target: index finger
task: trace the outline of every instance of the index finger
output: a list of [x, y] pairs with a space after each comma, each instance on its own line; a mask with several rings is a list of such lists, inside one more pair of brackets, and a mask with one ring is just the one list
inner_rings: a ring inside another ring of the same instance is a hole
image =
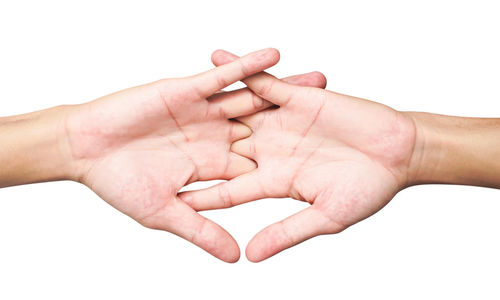
[[[260, 73], [247, 77], [242, 80], [247, 86], [250, 89], [259, 96], [277, 105], [281, 106], [286, 105], [297, 91], [298, 87], [292, 84], [287, 83], [265, 72], [260, 72]], [[238, 56], [224, 50], [217, 50], [212, 55], [212, 62], [216, 65], [221, 65], [230, 64], [238, 60]]]
[[260, 72], [276, 64], [279, 60], [279, 54], [278, 50], [272, 48], [269, 48], [253, 52], [226, 64], [217, 67], [211, 70], [198, 74], [190, 79], [194, 81], [194, 85], [201, 96], [205, 97], [205, 98], [230, 85], [247, 77]]
[[[267, 101], [257, 96], [257, 95], [247, 88], [242, 88], [242, 89], [226, 92], [217, 93], [209, 97], [208, 99], [212, 104], [216, 104], [221, 108], [224, 113], [224, 116], [228, 118], [234, 118], [251, 114], [258, 112], [270, 107], [274, 104]], [[301, 86], [308, 86], [312, 87], [325, 88], [326, 84], [326, 79], [324, 75], [319, 72], [311, 72], [311, 73], [296, 75], [280, 79], [291, 84]]]

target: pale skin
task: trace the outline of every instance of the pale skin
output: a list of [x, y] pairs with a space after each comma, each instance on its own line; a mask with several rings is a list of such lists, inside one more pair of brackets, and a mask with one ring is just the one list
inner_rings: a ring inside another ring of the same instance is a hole
[[[246, 255], [250, 261], [258, 262], [317, 235], [338, 233], [380, 210], [401, 190], [409, 186], [424, 183], [439, 183], [462, 184], [500, 188], [500, 119], [463, 118], [410, 112], [400, 112], [381, 104], [312, 87], [296, 87], [279, 80], [266, 73], [261, 73], [244, 79], [244, 83], [257, 95], [279, 106], [237, 119], [252, 129], [253, 135], [233, 143], [231, 150], [256, 162], [258, 167], [254, 170], [208, 189], [183, 193], [180, 198], [197, 210], [225, 208], [264, 198], [289, 197], [311, 203], [308, 208], [262, 230], [247, 244]], [[215, 65], [222, 65], [238, 58], [232, 54], [224, 51], [217, 51], [211, 56]]]
[[[217, 51], [211, 58], [218, 68], [188, 78], [166, 79], [115, 93], [82, 105], [62, 106], [25, 115], [0, 118], [0, 187], [55, 180], [73, 180], [85, 184], [111, 205], [147, 227], [171, 232], [194, 243], [219, 259], [229, 262], [237, 261], [240, 255], [239, 247], [229, 233], [213, 222], [196, 213], [197, 210], [224, 208], [267, 197], [289, 197], [309, 202], [310, 207], [259, 232], [247, 247], [246, 256], [252, 261], [260, 261], [309, 238], [322, 234], [337, 233], [376, 212], [389, 202], [398, 191], [412, 185], [426, 183], [446, 183], [475, 185], [500, 188], [500, 119], [461, 118], [422, 113], [400, 112], [381, 104], [324, 90], [326, 83], [324, 76], [316, 72], [279, 80], [262, 71], [278, 62], [279, 54], [275, 49], [267, 49], [239, 58], [227, 52]], [[177, 194], [182, 187], [195, 180], [225, 179], [229, 181], [208, 189]], [[249, 88], [231, 92], [219, 92], [223, 87], [242, 79]]]
[[[198, 214], [184, 202], [178, 199], [177, 194], [183, 186], [197, 180], [229, 179], [249, 171], [256, 167], [254, 162], [230, 151], [231, 143], [252, 134], [248, 127], [228, 119], [253, 113], [266, 107], [266, 103], [257, 97], [247, 89], [224, 93], [219, 91], [226, 86], [276, 64], [280, 55], [275, 49], [266, 49], [248, 55], [230, 64], [188, 78], [166, 79], [118, 92], [81, 105], [63, 106], [29, 114], [0, 119], [0, 144], [4, 145], [0, 151], [0, 187], [55, 180], [74, 180], [86, 185], [112, 206], [147, 227], [171, 232], [195, 244], [221, 260], [232, 262], [239, 260], [240, 253], [238, 245], [229, 233], [213, 222]], [[323, 87], [327, 84], [320, 73], [310, 73], [285, 79], [290, 83]]]

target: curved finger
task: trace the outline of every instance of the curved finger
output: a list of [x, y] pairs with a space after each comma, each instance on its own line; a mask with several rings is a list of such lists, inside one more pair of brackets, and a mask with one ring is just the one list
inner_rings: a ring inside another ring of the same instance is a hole
[[224, 172], [221, 177], [216, 179], [222, 179], [229, 180], [241, 175], [252, 171], [257, 168], [257, 164], [252, 160], [242, 156], [235, 153], [230, 153], [229, 156], [228, 164]]
[[276, 49], [268, 48], [248, 54], [227, 64], [217, 67], [213, 69], [191, 77], [192, 83], [200, 95], [205, 98], [228, 86], [233, 83], [264, 70], [276, 64], [279, 60], [279, 53]]
[[[261, 98], [247, 88], [245, 88], [227, 92], [217, 93], [207, 99], [212, 103], [219, 106], [224, 111], [224, 115], [228, 118], [234, 118], [251, 114], [265, 109], [275, 104]], [[284, 81], [294, 85], [315, 87], [322, 88], [326, 88], [326, 78], [321, 72], [312, 72], [311, 73], [301, 74], [288, 77], [281, 79]]]
[[250, 158], [255, 159], [256, 152], [255, 143], [253, 143], [250, 139], [246, 138], [247, 139], [242, 139], [235, 142], [231, 145], [231, 151], [239, 155]]
[[[317, 71], [313, 72], [295, 75], [280, 79], [290, 84], [301, 86], [306, 86], [322, 88], [326, 88], [327, 80], [325, 75]], [[212, 55], [211, 59], [215, 66], [220, 66], [231, 62], [239, 58], [238, 56], [234, 54], [224, 50], [216, 50]], [[262, 73], [269, 74], [263, 71]]]
[[307, 208], [277, 223], [270, 225], [254, 236], [247, 246], [246, 251], [246, 255], [249, 260], [253, 262], [258, 262], [266, 259], [284, 250], [300, 243], [315, 236], [328, 233], [333, 233], [341, 231], [341, 226], [334, 223], [313, 206]]
[[300, 86], [309, 87], [315, 87], [323, 89], [326, 88], [327, 82], [325, 75], [318, 71], [314, 71], [312, 72], [306, 73], [283, 78], [281, 80], [289, 84]]
[[219, 225], [195, 212], [192, 208], [182, 201], [176, 199], [174, 203], [166, 206], [155, 213], [155, 214], [140, 222], [147, 227], [155, 229], [168, 231], [181, 237], [189, 241], [203, 249], [212, 255], [226, 262], [237, 262], [240, 256], [240, 250], [234, 238], [225, 230]]
[[234, 142], [248, 137], [252, 134], [252, 130], [247, 126], [241, 123], [242, 122], [231, 121], [230, 138], [230, 142]]
[[[252, 76], [248, 76], [242, 80], [248, 87], [250, 89], [259, 96], [277, 105], [281, 106], [286, 105], [297, 91], [298, 87], [280, 80], [267, 73], [261, 72]], [[216, 50], [212, 55], [212, 62], [215, 64], [221, 61], [227, 62], [227, 64], [231, 64], [238, 60], [237, 56], [224, 50]]]
[[260, 97], [247, 88], [244, 88], [233, 91], [215, 94], [208, 99], [211, 106], [212, 105], [216, 105], [223, 111], [225, 118], [235, 118], [241, 116], [252, 114], [259, 111], [271, 106], [275, 104], [264, 100]]
[[179, 198], [184, 201], [190, 206], [197, 211], [215, 209], [227, 208], [255, 200], [265, 198], [267, 195], [259, 181], [258, 170], [254, 170], [254, 171], [244, 174], [226, 182], [221, 183], [206, 189], [184, 192], [179, 194]]

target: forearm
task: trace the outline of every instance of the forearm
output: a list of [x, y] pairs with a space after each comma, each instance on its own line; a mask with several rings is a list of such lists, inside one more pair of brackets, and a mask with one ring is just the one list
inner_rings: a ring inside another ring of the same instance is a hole
[[414, 120], [417, 134], [414, 149], [409, 168], [409, 185], [427, 183], [442, 183], [470, 185], [500, 188], [500, 119], [486, 118], [471, 118], [455, 117], [424, 113], [409, 112], [405, 113]]
[[70, 108], [69, 106], [59, 106], [45, 110], [17, 116], [0, 118], [0, 187], [47, 181], [72, 179], [73, 175], [71, 155], [65, 136], [64, 120], [67, 112]]

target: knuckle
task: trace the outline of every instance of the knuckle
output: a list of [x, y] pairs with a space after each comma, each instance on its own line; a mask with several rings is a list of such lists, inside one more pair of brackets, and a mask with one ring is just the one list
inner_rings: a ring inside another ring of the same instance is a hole
[[293, 245], [297, 243], [297, 241], [293, 234], [289, 232], [288, 228], [286, 225], [284, 220], [283, 220], [278, 223], [283, 237], [287, 242], [288, 244]]
[[218, 191], [219, 197], [221, 201], [224, 208], [228, 208], [233, 206], [233, 202], [229, 191], [227, 185], [228, 184], [220, 184], [218, 187]]
[[242, 60], [238, 60], [238, 61], [240, 65], [240, 69], [242, 73], [245, 77], [247, 77], [251, 75], [250, 67], [246, 62]]
[[217, 110], [218, 112], [218, 114], [219, 118], [223, 119], [227, 119], [227, 114], [224, 108], [220, 105], [219, 105]]
[[208, 220], [204, 218], [202, 222], [196, 231], [194, 231], [192, 235], [189, 239], [191, 242], [197, 244], [203, 239], [205, 228], [207, 226]]
[[266, 98], [266, 96], [270, 93], [272, 89], [274, 84], [274, 80], [271, 80], [261, 86], [258, 90], [258, 94], [263, 97]]
[[215, 76], [218, 87], [221, 89], [229, 85], [225, 77], [222, 75], [218, 73], [216, 73]]
[[251, 102], [254, 109], [259, 109], [263, 104], [264, 103], [261, 97], [252, 92], [250, 95], [251, 99]]

